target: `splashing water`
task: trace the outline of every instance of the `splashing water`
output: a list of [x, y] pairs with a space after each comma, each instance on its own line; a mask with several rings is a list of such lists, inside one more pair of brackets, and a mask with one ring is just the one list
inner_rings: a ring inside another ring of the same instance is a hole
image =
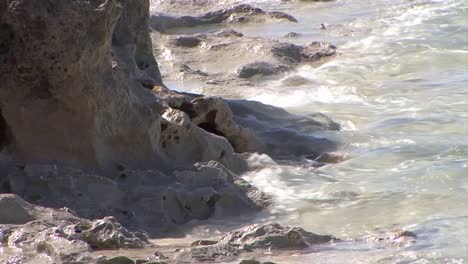
[[[284, 107], [289, 111], [302, 114], [322, 112], [341, 123], [345, 129], [339, 132], [320, 132], [315, 135], [331, 138], [346, 143], [340, 151], [348, 153], [350, 158], [344, 162], [315, 169], [278, 165], [267, 158], [257, 157], [251, 161], [265, 166], [247, 174], [245, 178], [264, 191], [273, 195], [277, 205], [272, 211], [275, 220], [286, 224], [299, 225], [314, 232], [332, 234], [338, 237], [358, 237], [370, 232], [386, 231], [398, 227], [409, 228], [417, 233], [418, 239], [414, 246], [383, 251], [334, 250], [288, 259], [289, 263], [307, 263], [312, 259], [321, 263], [377, 262], [383, 263], [459, 263], [468, 257], [468, 203], [468, 1], [462, 0], [431, 1], [427, 0], [386, 0], [364, 1], [341, 0], [321, 3], [296, 1], [285, 2], [256, 0], [252, 2], [264, 8], [285, 11], [297, 17], [300, 23], [293, 25], [287, 23], [238, 25], [234, 27], [248, 35], [279, 38], [292, 30], [303, 35], [302, 41], [323, 40], [337, 44], [341, 54], [331, 61], [319, 67], [303, 66], [291, 75], [256, 89], [253, 97], [251, 90], [244, 98]], [[303, 82], [292, 85], [288, 82], [292, 78], [300, 78]], [[327, 25], [325, 30], [320, 28], [321, 23]]]

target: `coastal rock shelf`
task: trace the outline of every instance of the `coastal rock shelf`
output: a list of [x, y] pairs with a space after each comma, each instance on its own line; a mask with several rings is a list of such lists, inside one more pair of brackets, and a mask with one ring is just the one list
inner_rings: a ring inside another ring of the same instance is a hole
[[[7, 0], [0, 3], [0, 192], [9, 194], [0, 194], [0, 243], [19, 248], [24, 252], [9, 259], [9, 263], [126, 263], [126, 258], [112, 259], [91, 257], [91, 251], [151, 247], [148, 237], [180, 236], [178, 227], [194, 220], [219, 219], [257, 212], [270, 206], [271, 198], [238, 176], [249, 169], [246, 158], [251, 153], [265, 153], [278, 160], [291, 160], [320, 155], [337, 149], [334, 142], [308, 135], [309, 131], [340, 130], [339, 125], [323, 115], [305, 116], [293, 115], [279, 108], [255, 102], [240, 100], [227, 100], [217, 97], [171, 91], [164, 84], [154, 55], [149, 26], [164, 31], [172, 27], [168, 20], [220, 23], [232, 18], [232, 14], [244, 14], [236, 20], [260, 16], [297, 22], [292, 16], [279, 12], [269, 12], [247, 5], [241, 5], [196, 17], [149, 17], [149, 1], [84, 1], [57, 1], [44, 3], [36, 0]], [[230, 254], [250, 249], [274, 246], [280, 248], [298, 248], [332, 240], [331, 236], [317, 236], [298, 228], [287, 229], [277, 225], [253, 226], [233, 233], [212, 245], [186, 251], [181, 251], [175, 259], [198, 259], [206, 252], [218, 253], [220, 247]], [[304, 46], [260, 40], [276, 65], [248, 64], [239, 72], [242, 78], [291, 70], [294, 64], [331, 59], [337, 52], [333, 45], [319, 42]], [[211, 39], [231, 37], [246, 43], [253, 43], [253, 39], [234, 31], [224, 31], [215, 36], [178, 37], [173, 43], [178, 48], [189, 49]], [[212, 50], [236, 49], [240, 42], [232, 45], [212, 45]], [[205, 74], [186, 65], [183, 71], [201, 76]], [[255, 236], [254, 241], [242, 240], [241, 235]]]

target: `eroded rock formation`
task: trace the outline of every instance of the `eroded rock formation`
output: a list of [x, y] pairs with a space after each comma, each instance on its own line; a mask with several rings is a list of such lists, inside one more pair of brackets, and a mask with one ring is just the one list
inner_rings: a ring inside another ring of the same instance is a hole
[[[117, 263], [121, 260], [99, 260], [87, 255], [91, 250], [142, 247], [148, 244], [146, 235], [128, 230], [143, 230], [153, 237], [176, 232], [178, 226], [193, 220], [202, 220], [211, 217], [235, 217], [245, 213], [258, 211], [270, 204], [269, 198], [237, 175], [247, 169], [246, 162], [240, 153], [247, 152], [267, 153], [275, 157], [305, 156], [334, 148], [331, 142], [306, 136], [297, 129], [297, 124], [308, 124], [320, 129], [337, 128], [336, 124], [323, 117], [299, 117], [273, 107], [247, 101], [227, 101], [220, 98], [173, 92], [164, 86], [154, 55], [149, 30], [149, 1], [63, 0], [44, 2], [33, 0], [7, 0], [0, 3], [0, 191], [17, 195], [0, 195], [0, 242], [28, 250], [32, 254], [19, 257], [18, 262], [25, 260], [40, 263], [43, 257], [56, 262]], [[211, 22], [224, 21], [234, 13], [293, 19], [285, 14], [260, 10], [249, 6], [239, 6], [229, 10], [212, 13], [201, 18]], [[199, 45], [197, 39], [181, 41], [183, 47]], [[225, 31], [219, 36], [243, 37], [239, 32]], [[301, 47], [301, 58], [309, 56]], [[186, 71], [197, 72], [187, 66]], [[63, 210], [46, 209], [68, 207]]]
[[190, 249], [185, 249], [177, 254], [176, 259], [184, 263], [188, 263], [194, 260], [203, 262], [207, 262], [232, 258], [237, 256], [244, 252], [272, 250], [301, 250], [314, 245], [333, 242], [335, 239], [333, 236], [319, 235], [306, 231], [301, 228], [296, 228], [284, 227], [275, 223], [267, 223], [248, 226], [247, 227], [232, 231], [218, 241], [195, 241]]
[[200, 26], [204, 25], [217, 24], [225, 22], [245, 22], [249, 20], [257, 19], [262, 16], [264, 17], [278, 19], [284, 19], [291, 22], [298, 22], [297, 19], [290, 15], [285, 13], [276, 11], [272, 12], [264, 11], [263, 9], [246, 4], [241, 4], [239, 5], [231, 6], [226, 8], [205, 13], [205, 14], [197, 16], [178, 16], [161, 13], [157, 13], [151, 16], [151, 24], [154, 29], [160, 32], [164, 32], [173, 29], [179, 28]]
[[64, 162], [73, 164], [111, 168], [117, 160], [140, 165], [155, 161], [160, 133], [159, 114], [162, 108], [153, 94], [141, 87], [147, 83], [160, 84], [161, 80], [151, 49], [151, 45], [147, 30], [142, 24], [147, 18], [148, 3], [144, 0], [129, 5], [125, 0], [122, 5], [115, 1], [60, 1], [45, 4], [37, 1], [24, 0], [20, 1], [7, 1], [0, 10], [0, 24], [8, 33], [3, 43], [0, 77], [2, 84], [0, 91], [1, 114], [7, 131], [11, 136], [8, 142], [12, 150], [19, 158], [27, 160]]

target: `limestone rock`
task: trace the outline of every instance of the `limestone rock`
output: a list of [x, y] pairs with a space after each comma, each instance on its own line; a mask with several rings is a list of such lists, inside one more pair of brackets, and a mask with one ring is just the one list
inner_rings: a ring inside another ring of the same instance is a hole
[[55, 262], [60, 263], [72, 263], [74, 261], [81, 261], [85, 263], [94, 263], [95, 259], [88, 254], [92, 250], [127, 248], [141, 248], [149, 244], [147, 237], [141, 233], [128, 231], [124, 228], [112, 217], [91, 221], [77, 217], [71, 213], [33, 205], [28, 203], [17, 196], [12, 194], [0, 194], [0, 207], [10, 204], [16, 204], [16, 207], [10, 207], [8, 213], [12, 215], [18, 215], [17, 211], [21, 212], [25, 211], [29, 212], [31, 218], [24, 221], [20, 222], [13, 218], [7, 219], [0, 224], [0, 243], [6, 244], [10, 247], [17, 247], [22, 249], [25, 258], [30, 260], [33, 263], [39, 262], [39, 257], [46, 256]]
[[[191, 127], [190, 122], [206, 131], [223, 138], [227, 139], [230, 144], [237, 153], [256, 151], [260, 143], [257, 140], [255, 133], [251, 130], [237, 124], [227, 101], [217, 97], [208, 97], [192, 94], [183, 94], [174, 92], [156, 91], [158, 97], [163, 98], [167, 104], [173, 109], [167, 110], [163, 115], [164, 119], [171, 122], [163, 126], [163, 133], [167, 133], [165, 131], [170, 124], [176, 121], [182, 129]], [[230, 153], [225, 150], [222, 156], [211, 158], [215, 160], [219, 160], [225, 165], [222, 158]], [[230, 169], [236, 168], [226, 165]], [[178, 108], [179, 111], [173, 110]], [[179, 131], [179, 127], [175, 130]]]
[[176, 38], [175, 43], [176, 46], [184, 47], [188, 47], [190, 48], [198, 46], [202, 41], [200, 38], [189, 36], [181, 36]]
[[109, 169], [115, 162], [124, 161], [130, 164], [141, 165], [155, 162], [160, 129], [158, 113], [161, 107], [154, 95], [142, 87], [142, 83], [160, 84], [161, 80], [152, 52], [148, 29], [145, 24], [149, 16], [148, 1], [58, 1], [45, 4], [34, 0], [18, 0], [0, 8], [1, 47], [0, 76], [2, 83], [0, 98], [3, 133], [10, 135], [2, 145], [8, 145], [16, 157], [25, 160], [53, 161]]
[[223, 30], [216, 34], [219, 37], [229, 37], [233, 36], [238, 37], [243, 37], [244, 35], [244, 34], [238, 31], [231, 29], [225, 29], [227, 30]]
[[255, 62], [244, 65], [240, 68], [238, 70], [238, 74], [240, 78], [248, 78], [252, 77], [256, 75], [261, 75], [265, 76], [272, 75], [284, 72], [292, 69], [288, 67], [283, 65], [274, 65], [270, 63], [261, 61], [257, 61], [259, 62]]
[[35, 219], [31, 212], [31, 206], [23, 200], [16, 195], [2, 194], [0, 197], [0, 224], [24, 224], [31, 221]]
[[[318, 66], [333, 58], [339, 53], [334, 45], [324, 42], [314, 42], [303, 44], [291, 43], [263, 37], [245, 36], [241, 33], [227, 29], [222, 31], [210, 32], [189, 35], [191, 30], [179, 30], [186, 35], [179, 36], [172, 34], [166, 34], [154, 31], [152, 37], [159, 40], [155, 44], [156, 54], [159, 54], [160, 62], [166, 78], [173, 80], [198, 80], [205, 81], [207, 85], [201, 85], [198, 89], [201, 93], [232, 98], [255, 96], [255, 92], [250, 96], [249, 91], [255, 87], [267, 85], [266, 78], [247, 78], [257, 74], [272, 75], [292, 70], [301, 64], [307, 64], [313, 66]], [[203, 44], [195, 48], [186, 48], [175, 45], [178, 37], [192, 37], [202, 40]], [[180, 70], [184, 65], [189, 65], [194, 69], [203, 69], [204, 75], [198, 74], [181, 74]]]
[[27, 223], [33, 221], [48, 219], [50, 217], [52, 217], [58, 221], [63, 220], [70, 221], [68, 222], [78, 221], [79, 218], [72, 214], [68, 212], [61, 210], [55, 210], [39, 206], [35, 206], [27, 202], [17, 195], [15, 194], [0, 194], [0, 225], [11, 224], [18, 225]]
[[134, 264], [135, 262], [129, 258], [124, 256], [119, 256], [103, 261], [103, 263], [101, 264]]
[[328, 58], [332, 56], [336, 55], [336, 47], [328, 43], [322, 42], [311, 42], [305, 46], [301, 46], [289, 43], [278, 43], [273, 46], [271, 50], [274, 55], [278, 57], [283, 61], [292, 63], [309, 62], [314, 62], [319, 61], [324, 58]]
[[319, 113], [308, 116], [302, 115], [295, 115], [279, 108], [253, 101], [239, 100], [231, 100], [227, 102], [234, 115], [234, 119], [237, 124], [245, 128], [255, 131], [256, 136], [261, 145], [257, 145], [257, 152], [265, 153], [276, 159], [280, 160], [284, 159], [288, 160], [309, 155], [319, 155], [336, 149], [336, 143], [326, 139], [310, 136], [309, 134], [315, 131], [330, 130], [339, 130], [340, 126], [325, 115]]
[[207, 77], [208, 75], [209, 74], [200, 70], [195, 70], [191, 68], [191, 67], [186, 64], [183, 64], [180, 68], [180, 73], [181, 71], [184, 75], [186, 74], [190, 74], [196, 76], [198, 76]]
[[301, 228], [294, 228], [284, 227], [275, 223], [269, 223], [267, 224], [261, 224], [249, 226], [231, 232], [221, 239], [219, 243], [225, 243], [235, 245], [240, 248], [246, 250], [271, 249], [298, 249], [305, 248], [311, 245], [331, 242], [335, 239], [333, 236], [325, 235], [319, 235], [309, 232], [308, 232]]
[[93, 222], [84, 221], [78, 224], [70, 226], [64, 228], [64, 233], [68, 235], [68, 239], [81, 240], [87, 243], [93, 249], [108, 249], [131, 248], [142, 248], [149, 244], [148, 238], [145, 234], [136, 232], [130, 232], [119, 224], [114, 217], [105, 217], [105, 218], [92, 221]]
[[[160, 236], [174, 231], [174, 227], [194, 219], [202, 220], [212, 216], [221, 217], [237, 216], [242, 213], [254, 212], [266, 207], [270, 202], [268, 197], [217, 162], [212, 161], [204, 163], [198, 163], [191, 167], [182, 167], [170, 175], [154, 170], [139, 171], [123, 168], [112, 178], [90, 173], [74, 168], [61, 166], [28, 164], [21, 168], [17, 168], [10, 173], [8, 180], [12, 192], [23, 196], [28, 200], [43, 206], [59, 208], [66, 206], [78, 215], [90, 219], [103, 218], [104, 220], [79, 228], [80, 232], [86, 235], [89, 229], [92, 240], [93, 230], [106, 230], [107, 234], [111, 234], [114, 229], [121, 233], [122, 227], [117, 225], [112, 218], [103, 217], [113, 215], [126, 227], [140, 230], [144, 230], [154, 236]], [[3, 199], [4, 203], [0, 203], [0, 208], [6, 206], [18, 208], [12, 216], [4, 217], [0, 212], [0, 219], [21, 223], [27, 221], [47, 218], [51, 209], [40, 207], [32, 208], [18, 196], [13, 202]], [[78, 219], [74, 214], [63, 211], [63, 216], [59, 215], [54, 211], [55, 218], [62, 219], [67, 219], [72, 216]], [[108, 231], [106, 227], [113, 228]]]
[[242, 171], [243, 161], [237, 156], [233, 154], [234, 150], [232, 145], [228, 142], [224, 136], [213, 132], [209, 127], [204, 127], [191, 118], [185, 113], [179, 110], [173, 109], [169, 109], [164, 112], [162, 116], [165, 121], [163, 124], [163, 130], [161, 136], [162, 148], [165, 154], [179, 164], [193, 164], [197, 162], [206, 162], [212, 160], [217, 160], [228, 167], [238, 171]]
[[278, 224], [272, 223], [266, 224], [257, 224], [249, 226], [230, 232], [216, 243], [212, 243], [204, 244], [196, 243], [189, 249], [183, 249], [176, 255], [175, 259], [182, 262], [193, 260], [202, 262], [205, 261], [227, 261], [235, 258], [244, 252], [268, 250], [302, 250], [312, 245], [328, 243], [335, 240], [334, 236], [320, 235], [305, 231], [303, 228], [296, 228], [284, 227]]
[[234, 5], [236, 6], [228, 7], [223, 9], [205, 13], [205, 14], [198, 16], [178, 16], [160, 13], [156, 13], [151, 16], [151, 24], [154, 29], [160, 32], [164, 32], [172, 29], [184, 27], [193, 27], [202, 25], [217, 24], [225, 22], [244, 22], [260, 16], [264, 16], [277, 19], [284, 19], [293, 22], [299, 22], [294, 17], [283, 12], [269, 12], [259, 8], [246, 4]]

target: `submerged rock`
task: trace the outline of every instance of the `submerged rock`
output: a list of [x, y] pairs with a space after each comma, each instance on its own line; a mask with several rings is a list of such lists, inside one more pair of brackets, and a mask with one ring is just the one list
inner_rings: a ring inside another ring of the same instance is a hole
[[[314, 66], [318, 66], [328, 61], [338, 54], [336, 47], [326, 42], [314, 42], [301, 45], [260, 37], [244, 36], [242, 33], [230, 30], [208, 32], [201, 34], [186, 35], [178, 36], [161, 34], [153, 31], [153, 37], [159, 40], [155, 45], [161, 59], [159, 60], [164, 70], [164, 74], [168, 79], [187, 80], [195, 79], [205, 81], [209, 86], [200, 87], [204, 93], [230, 97], [249, 96], [248, 90], [258, 86], [269, 85], [258, 78], [249, 78], [255, 75], [273, 75], [292, 70], [302, 64], [308, 64]], [[191, 45], [199, 48], [188, 48], [175, 45], [179, 37], [192, 37], [200, 40], [204, 44], [200, 45], [196, 42]], [[180, 74], [180, 70], [186, 64], [195, 69], [204, 69], [204, 76], [200, 74]], [[187, 30], [186, 34], [191, 33]]]
[[257, 62], [255, 62], [247, 64], [238, 69], [238, 74], [240, 78], [248, 78], [252, 77], [256, 75], [261, 75], [265, 76], [272, 75], [285, 72], [290, 70], [292, 69], [288, 67], [283, 65], [274, 65], [270, 63], [261, 61]]
[[190, 36], [181, 36], [176, 38], [175, 43], [176, 46], [184, 47], [188, 47], [190, 48], [198, 46], [202, 41], [201, 39], [196, 37]]
[[309, 62], [314, 62], [319, 61], [324, 58], [328, 58], [332, 56], [336, 55], [336, 47], [328, 43], [322, 42], [311, 42], [305, 46], [301, 46], [289, 43], [278, 43], [274, 45], [271, 50], [274, 55], [278, 57], [283, 61], [292, 63]]
[[244, 22], [259, 16], [265, 16], [277, 19], [284, 19], [293, 22], [299, 22], [292, 16], [282, 12], [269, 12], [247, 4], [242, 4], [231, 7], [228, 7], [224, 9], [214, 11], [198, 16], [177, 16], [160, 13], [157, 13], [151, 16], [151, 26], [156, 30], [160, 32], [164, 32], [168, 30], [177, 28], [201, 26], [202, 25], [217, 24], [225, 22]]

